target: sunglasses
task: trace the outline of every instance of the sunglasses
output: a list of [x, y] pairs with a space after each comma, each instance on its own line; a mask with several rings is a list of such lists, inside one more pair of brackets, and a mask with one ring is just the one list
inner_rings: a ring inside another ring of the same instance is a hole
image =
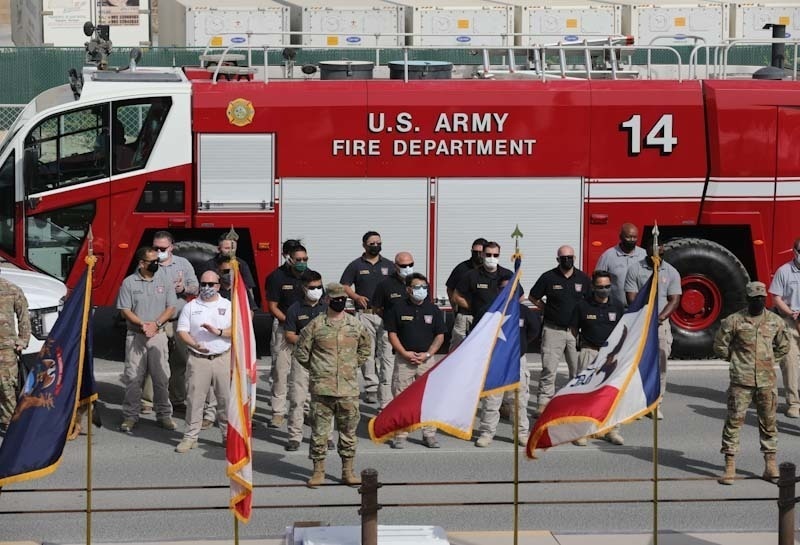
[[218, 283], [220, 282], [201, 282], [198, 284], [202, 287], [212, 287], [220, 284]]
[[498, 257], [501, 255], [498, 253], [485, 253], [484, 256], [487, 257]]
[[412, 267], [414, 266], [414, 262], [412, 262], [410, 263], [403, 264], [399, 263], [395, 263], [396, 266], [401, 268]]
[[169, 246], [165, 247], [162, 247], [154, 246], [153, 249], [159, 251], [167, 251], [169, 248]]
[[305, 287], [309, 290], [320, 289], [324, 286], [320, 285], [309, 285]]
[[595, 288], [610, 288], [612, 287], [611, 284], [604, 284], [600, 285], [594, 285]]

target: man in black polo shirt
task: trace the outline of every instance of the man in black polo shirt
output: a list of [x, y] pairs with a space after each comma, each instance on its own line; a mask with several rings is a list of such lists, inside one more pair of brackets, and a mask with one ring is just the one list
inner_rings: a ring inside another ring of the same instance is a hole
[[367, 328], [372, 343], [371, 356], [361, 367], [364, 380], [364, 402], [372, 404], [378, 403], [378, 377], [375, 370], [392, 363], [382, 363], [376, 366], [376, 359], [382, 362], [391, 358], [391, 346], [383, 326], [383, 319], [373, 311], [371, 304], [378, 284], [391, 274], [395, 264], [381, 256], [382, 244], [380, 234], [374, 231], [369, 231], [362, 236], [362, 245], [365, 251], [361, 256], [350, 263], [343, 272], [340, 282], [344, 287], [347, 296], [353, 300], [359, 321]]
[[273, 317], [272, 336], [270, 345], [272, 358], [271, 373], [272, 384], [271, 395], [272, 418], [269, 427], [278, 429], [283, 425], [287, 411], [288, 376], [291, 368], [293, 346], [286, 342], [284, 325], [288, 308], [294, 303], [303, 299], [303, 293], [300, 275], [307, 269], [308, 257], [306, 249], [298, 240], [289, 239], [283, 243], [282, 253], [286, 261], [268, 276], [265, 283], [269, 310]]
[[473, 318], [473, 324], [477, 324], [501, 290], [499, 286], [501, 281], [513, 278], [513, 272], [499, 265], [500, 246], [497, 242], [491, 241], [484, 246], [482, 266], [467, 273], [460, 280], [453, 294], [453, 299], [460, 309], [465, 309]]
[[[218, 248], [218, 252], [213, 258], [202, 263], [196, 270], [196, 276], [199, 278], [205, 271], [209, 270], [216, 271], [220, 263], [233, 256], [236, 251], [238, 235], [227, 232], [219, 236]], [[250, 267], [240, 256], [237, 256], [240, 271], [245, 284], [251, 294], [256, 286]]]
[[[611, 272], [603, 270], [595, 270], [592, 276], [592, 296], [579, 301], [574, 310], [572, 321], [572, 326], [576, 333], [580, 333], [580, 343], [581, 349], [579, 353], [578, 366], [580, 370], [585, 369], [594, 362], [601, 347], [605, 345], [608, 338], [616, 326], [625, 311], [623, 305], [611, 297], [613, 286]], [[614, 445], [622, 445], [624, 441], [619, 431], [619, 426], [616, 427], [603, 437]], [[579, 446], [586, 445], [585, 440]]]
[[543, 309], [543, 325], [541, 349], [542, 359], [542, 370], [539, 381], [538, 394], [538, 405], [534, 413], [537, 417], [555, 394], [555, 381], [558, 365], [564, 355], [566, 359], [570, 380], [579, 372], [575, 335], [570, 329], [573, 312], [578, 302], [589, 294], [591, 287], [591, 281], [585, 273], [574, 267], [574, 250], [571, 246], [565, 245], [559, 248], [557, 254], [558, 266], [542, 274], [531, 289], [529, 298], [538, 308]]
[[[442, 311], [428, 299], [428, 283], [425, 275], [414, 273], [406, 278], [407, 298], [396, 303], [385, 315], [385, 325], [391, 345], [395, 352], [394, 372], [392, 380], [392, 393], [396, 396], [410, 385], [417, 378], [429, 370], [435, 363], [434, 355], [442, 345], [446, 328]], [[429, 448], [440, 448], [436, 437], [436, 428], [426, 426], [423, 430], [423, 444]], [[398, 449], [403, 448], [409, 433], [401, 432], [396, 434], [391, 447]]]
[[459, 282], [467, 273], [480, 267], [483, 263], [483, 250], [488, 241], [483, 238], [479, 238], [472, 242], [471, 251], [471, 257], [457, 265], [452, 271], [446, 282], [447, 295], [453, 310], [454, 316], [454, 323], [451, 335], [449, 350], [451, 352], [463, 341], [472, 324], [472, 316], [467, 309], [460, 308], [454, 299], [454, 294]]
[[[400, 252], [395, 256], [393, 273], [379, 284], [375, 290], [372, 302], [373, 311], [383, 319], [395, 304], [407, 297], [405, 280], [413, 273], [414, 262], [413, 257], [409, 252]], [[394, 358], [385, 358], [380, 361], [381, 365], [376, 371], [379, 379], [378, 400], [380, 407], [384, 408], [393, 398], [391, 384], [394, 366]]]
[[[321, 275], [317, 271], [306, 270], [301, 276], [303, 299], [292, 304], [286, 312], [284, 326], [286, 343], [293, 348], [299, 338], [301, 330], [314, 318], [327, 310], [327, 303], [322, 301], [323, 287]], [[288, 431], [288, 440], [285, 450], [290, 451], [297, 451], [303, 438], [304, 406], [308, 398], [309, 386], [309, 372], [292, 357], [288, 391], [289, 407], [287, 427]], [[332, 449], [333, 443], [329, 438], [328, 449]]]

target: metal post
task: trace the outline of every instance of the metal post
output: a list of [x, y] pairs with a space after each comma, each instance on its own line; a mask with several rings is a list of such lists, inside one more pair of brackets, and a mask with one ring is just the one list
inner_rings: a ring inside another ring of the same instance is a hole
[[513, 545], [518, 545], [519, 529], [519, 424], [519, 396], [520, 390], [518, 386], [514, 391], [514, 427], [513, 431], [514, 465], [514, 479], [513, 500], [514, 504], [513, 519]]
[[653, 446], [653, 545], [658, 545], [658, 495], [659, 497], [658, 488], [658, 420], [657, 416], [658, 408], [656, 407], [651, 413], [653, 424], [653, 431], [654, 435]]
[[377, 515], [378, 511], [381, 507], [378, 502], [378, 489], [380, 486], [378, 482], [378, 473], [376, 469], [368, 468], [361, 472], [362, 483], [359, 489], [361, 496], [361, 508], [358, 510], [361, 517], [361, 545], [378, 545], [378, 526]]
[[[91, 545], [92, 527], [92, 426], [93, 428], [92, 419], [93, 403], [89, 401], [87, 412], [87, 465], [86, 488], [86, 544]], [[76, 420], [75, 425], [80, 425], [80, 416]], [[80, 390], [76, 395], [80, 396]], [[80, 410], [77, 414], [80, 415]]]
[[794, 523], [795, 519], [794, 507], [796, 500], [796, 468], [795, 464], [788, 462], [780, 463], [779, 470], [779, 478], [778, 483], [779, 495], [778, 499], [779, 515], [778, 545], [794, 545], [795, 539]]

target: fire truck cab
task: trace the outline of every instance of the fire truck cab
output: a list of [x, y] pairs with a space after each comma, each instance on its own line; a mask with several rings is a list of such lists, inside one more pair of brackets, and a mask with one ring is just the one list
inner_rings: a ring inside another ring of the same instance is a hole
[[385, 255], [410, 250], [417, 270], [428, 275], [435, 301], [447, 307], [445, 282], [454, 265], [466, 258], [472, 240], [480, 236], [502, 243], [502, 260], [513, 253], [510, 235], [518, 224], [522, 232], [523, 286], [528, 290], [542, 272], [554, 267], [557, 247], [572, 244], [581, 268], [590, 272], [602, 252], [615, 244], [621, 223], [634, 222], [646, 243], [656, 222], [666, 245], [666, 258], [682, 273], [684, 294], [673, 321], [676, 357], [710, 356], [710, 341], [720, 318], [744, 306], [744, 285], [750, 278], [768, 282], [775, 267], [790, 259], [792, 241], [800, 230], [794, 211], [800, 198], [800, 159], [795, 152], [800, 139], [800, 83], [793, 81], [531, 77], [510, 72], [507, 77], [457, 77], [439, 80], [357, 79], [325, 80], [309, 75], [272, 80], [270, 67], [234, 71], [246, 77], [225, 79], [203, 67], [102, 70], [87, 68], [69, 84], [42, 93], [24, 109], [0, 147], [0, 255], [22, 267], [38, 269], [71, 285], [78, 279], [90, 224], [98, 262], [94, 282], [95, 303], [112, 306], [138, 246], [151, 244], [154, 231], [167, 228], [180, 242], [176, 249], [190, 257], [212, 251], [219, 236], [233, 226], [240, 235], [238, 254], [253, 265], [259, 286], [280, 261], [280, 241], [300, 237], [309, 250], [310, 264], [327, 281], [338, 280], [347, 263], [361, 254], [361, 234], [372, 229], [382, 234]]

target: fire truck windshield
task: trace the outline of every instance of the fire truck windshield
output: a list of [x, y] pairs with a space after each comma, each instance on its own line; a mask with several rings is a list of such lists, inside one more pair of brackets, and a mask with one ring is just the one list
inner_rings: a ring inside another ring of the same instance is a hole
[[13, 141], [15, 136], [21, 127], [38, 113], [50, 108], [75, 101], [75, 100], [69, 85], [63, 85], [46, 90], [41, 93], [25, 106], [19, 114], [12, 125], [6, 133], [0, 145], [0, 155], [2, 155], [9, 143]]

